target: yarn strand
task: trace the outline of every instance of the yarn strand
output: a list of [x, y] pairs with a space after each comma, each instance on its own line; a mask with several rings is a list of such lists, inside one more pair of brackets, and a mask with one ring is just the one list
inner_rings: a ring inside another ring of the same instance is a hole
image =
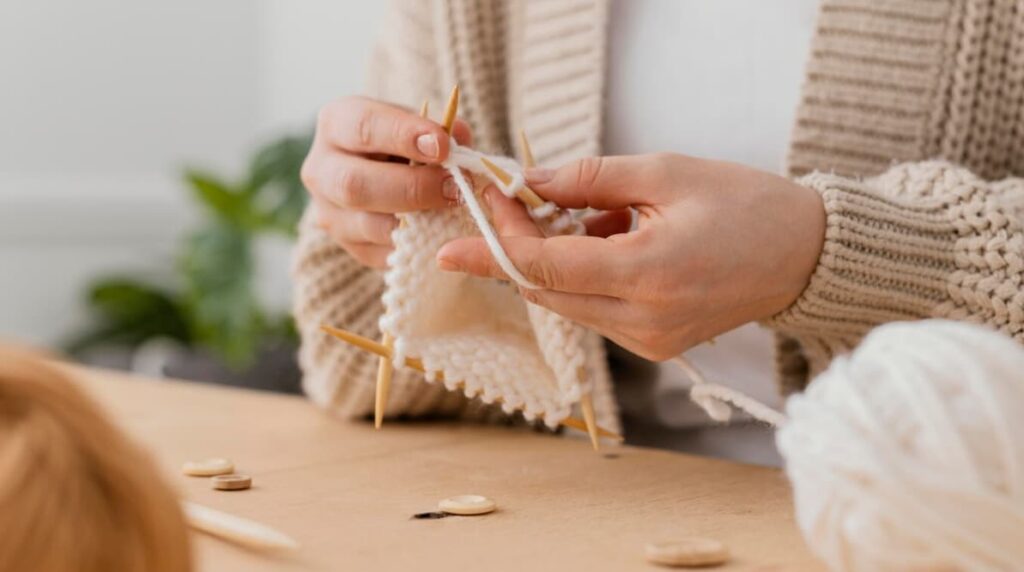
[[677, 356], [670, 360], [686, 373], [693, 384], [690, 393], [691, 400], [703, 409], [712, 419], [722, 422], [728, 422], [731, 417], [730, 405], [773, 427], [778, 427], [784, 424], [786, 420], [786, 416], [739, 391], [722, 385], [708, 382], [701, 372], [690, 362], [682, 356]]
[[[460, 145], [451, 138], [449, 158], [441, 164], [451, 174], [470, 215], [485, 241], [490, 252], [501, 269], [515, 282], [524, 289], [540, 289], [518, 270], [504, 249], [497, 234], [479, 203], [472, 185], [466, 179], [461, 170], [465, 170], [485, 176], [506, 196], [512, 198], [526, 185], [522, 168], [517, 162], [506, 157], [490, 155]], [[553, 221], [551, 230], [561, 233], [569, 228], [573, 234], [584, 234], [585, 230], [582, 224], [566, 214]], [[550, 216], [556, 211], [557, 205], [549, 201], [537, 207], [526, 210], [532, 218], [538, 222]], [[481, 159], [486, 159], [511, 174], [512, 178], [507, 184], [482, 166]]]
[[468, 209], [470, 214], [481, 233], [491, 253], [495, 260], [505, 273], [521, 287], [533, 290], [538, 288], [518, 270], [505, 251], [501, 244], [496, 232], [490, 224], [484, 212], [477, 199], [474, 191], [459, 167], [451, 164], [445, 164], [446, 169], [452, 174], [454, 181], [460, 190], [461, 197]]

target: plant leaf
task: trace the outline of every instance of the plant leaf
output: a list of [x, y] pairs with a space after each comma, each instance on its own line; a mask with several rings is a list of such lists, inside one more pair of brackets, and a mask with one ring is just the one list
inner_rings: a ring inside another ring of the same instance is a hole
[[188, 240], [182, 261], [182, 268], [186, 281], [186, 298], [192, 319], [193, 333], [198, 341], [218, 354], [230, 364], [239, 367], [250, 364], [258, 347], [264, 321], [252, 291], [253, 262], [249, 238], [244, 228], [222, 222], [213, 224], [193, 234]]
[[128, 278], [110, 277], [101, 279], [91, 285], [87, 293], [87, 304], [96, 319], [92, 328], [72, 336], [63, 346], [71, 353], [78, 355], [90, 349], [105, 345], [125, 345], [133, 347], [151, 338], [162, 337], [174, 339], [186, 344], [192, 343], [187, 317], [172, 293], [142, 282]]
[[282, 233], [291, 236], [295, 235], [297, 225], [307, 202], [307, 194], [300, 179], [301, 167], [312, 142], [312, 135], [296, 137], [288, 137], [269, 144], [258, 151], [250, 165], [246, 193], [253, 198], [251, 204], [259, 228]]
[[249, 201], [244, 193], [232, 190], [228, 184], [213, 176], [199, 171], [190, 170], [185, 173], [185, 179], [189, 183], [194, 195], [218, 218], [239, 224], [244, 222], [246, 218], [250, 216]]

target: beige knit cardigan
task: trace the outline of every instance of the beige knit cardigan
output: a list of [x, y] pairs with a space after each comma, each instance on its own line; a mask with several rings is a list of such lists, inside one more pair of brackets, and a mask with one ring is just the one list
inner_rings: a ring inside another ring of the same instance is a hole
[[[1024, 0], [823, 0], [788, 155], [787, 173], [822, 194], [828, 218], [824, 249], [808, 287], [792, 307], [765, 322], [778, 333], [779, 376], [785, 390], [799, 390], [837, 354], [851, 349], [875, 325], [896, 320], [942, 317], [985, 323], [1024, 343], [1024, 234], [1020, 209], [1024, 197], [1024, 159]], [[474, 128], [476, 146], [490, 152], [513, 152], [512, 134], [526, 129], [540, 164], [553, 165], [600, 152], [608, 6], [604, 0], [402, 0], [394, 2], [371, 63], [370, 94], [414, 107], [426, 95], [438, 110], [449, 87], [457, 82], [464, 92], [460, 113]], [[303, 342], [300, 356], [306, 392], [319, 404], [347, 417], [372, 412], [376, 358], [321, 335], [317, 326], [327, 322], [377, 339], [382, 281], [379, 273], [359, 266], [305, 217], [294, 263], [295, 314]], [[497, 417], [496, 410], [424, 382], [418, 374], [397, 372], [387, 414]], [[674, 66], [671, 54], [666, 55], [652, 66]]]

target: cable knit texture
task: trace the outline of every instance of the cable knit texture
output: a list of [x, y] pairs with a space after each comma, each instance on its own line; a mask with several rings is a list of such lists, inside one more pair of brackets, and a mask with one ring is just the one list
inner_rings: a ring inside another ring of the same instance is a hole
[[[1021, 210], [1023, 204], [1024, 144], [1024, 0], [823, 0], [791, 143], [787, 172], [823, 195], [827, 211], [826, 243], [810, 284], [793, 307], [765, 322], [778, 331], [778, 370], [785, 389], [800, 389], [837, 354], [850, 350], [874, 325], [897, 320], [944, 317], [987, 323], [1024, 343], [1024, 317]], [[370, 63], [369, 94], [415, 107], [425, 95], [438, 110], [451, 84], [459, 83], [464, 95], [459, 114], [473, 126], [476, 147], [490, 153], [510, 154], [511, 134], [526, 129], [539, 163], [556, 166], [572, 159], [599, 153], [607, 7], [605, 0], [396, 0]], [[314, 225], [309, 212], [302, 225], [295, 261], [295, 315], [304, 342], [300, 355], [307, 393], [320, 404], [348, 417], [372, 412], [376, 358], [325, 337], [316, 328], [326, 322], [377, 339], [383, 284], [380, 273], [360, 267]], [[502, 412], [401, 369], [396, 372], [387, 414], [437, 414], [496, 420]], [[597, 376], [607, 376], [599, 339], [587, 337], [588, 361]], [[615, 411], [610, 392], [597, 392], [594, 405], [603, 412]], [[469, 324], [488, 324], [483, 308], [466, 315]]]

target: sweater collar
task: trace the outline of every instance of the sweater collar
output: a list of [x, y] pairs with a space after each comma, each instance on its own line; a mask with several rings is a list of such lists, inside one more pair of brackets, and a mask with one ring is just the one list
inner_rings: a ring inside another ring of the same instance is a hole
[[[607, 0], [528, 0], [507, 3], [506, 24], [507, 42], [509, 142], [517, 141], [519, 131], [524, 130], [529, 139], [538, 164], [556, 166], [575, 159], [599, 154], [602, 131], [607, 29], [609, 7]], [[506, 150], [518, 152], [517, 145], [509, 144]]]

